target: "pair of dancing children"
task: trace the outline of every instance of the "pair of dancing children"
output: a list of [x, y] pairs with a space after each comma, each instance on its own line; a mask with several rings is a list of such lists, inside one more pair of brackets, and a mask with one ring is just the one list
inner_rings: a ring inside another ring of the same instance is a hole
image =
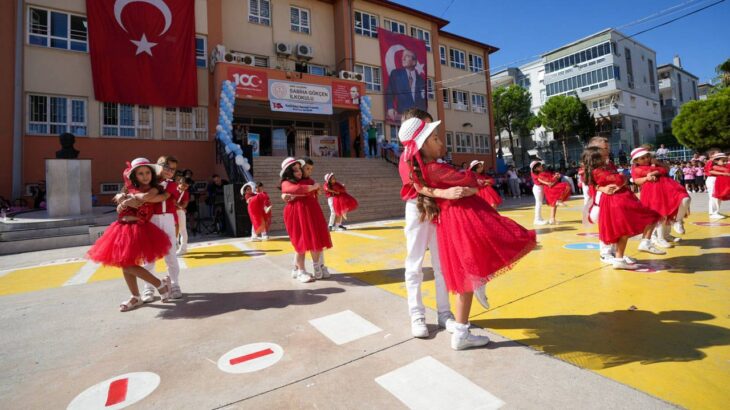
[[[422, 264], [426, 250], [430, 248], [435, 280], [439, 327], [446, 328], [451, 334], [451, 347], [456, 350], [486, 345], [489, 341], [488, 337], [471, 334], [468, 320], [473, 296], [488, 310], [489, 306], [484, 287], [488, 281], [512, 268], [516, 262], [536, 246], [536, 232], [524, 228], [515, 222], [502, 216], [479, 193], [489, 182], [470, 170], [463, 172], [439, 160], [446, 154], [445, 146], [436, 131], [441, 121], [434, 122], [428, 113], [414, 108], [405, 112], [399, 132], [399, 138], [404, 147], [399, 164], [399, 171], [403, 184], [400, 197], [405, 201], [405, 232], [407, 247], [405, 266], [405, 277], [412, 334], [416, 337], [428, 337], [429, 332], [425, 322], [425, 308], [421, 298]], [[456, 294], [455, 316], [451, 311], [448, 292]]]
[[270, 197], [265, 191], [263, 183], [247, 182], [241, 189], [241, 194], [245, 203], [247, 204], [247, 209], [252, 225], [251, 241], [268, 240], [268, 233], [272, 218], [271, 210], [272, 208]]
[[717, 149], [712, 149], [708, 151], [708, 160], [705, 165], [704, 171], [706, 178], [706, 186], [709, 199], [709, 218], [713, 220], [722, 219], [728, 217], [720, 212], [721, 202], [730, 200], [730, 168], [728, 165], [728, 158], [726, 154]]

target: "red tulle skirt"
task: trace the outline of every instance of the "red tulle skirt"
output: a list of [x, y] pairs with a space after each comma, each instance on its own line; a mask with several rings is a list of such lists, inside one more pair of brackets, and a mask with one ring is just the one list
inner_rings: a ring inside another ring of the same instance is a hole
[[141, 265], [164, 257], [169, 251], [171, 244], [167, 234], [151, 222], [147, 222], [142, 224], [113, 222], [89, 250], [86, 257], [95, 262], [108, 266], [124, 267]]
[[559, 182], [550, 187], [546, 185], [543, 186], [543, 190], [546, 201], [549, 206], [555, 206], [558, 201], [563, 201], [567, 200], [570, 196], [571, 192], [571, 188], [569, 184], [565, 182]]
[[730, 177], [726, 176], [716, 176], [715, 184], [714, 186], [713, 197], [718, 199], [724, 201], [730, 200]]
[[485, 206], [484, 201], [475, 196], [453, 201], [439, 200], [441, 211], [438, 222], [437, 236], [441, 266], [447, 289], [453, 293], [470, 292], [497, 276], [511, 269], [519, 260], [536, 246], [536, 231], [526, 229], [511, 219], [501, 216], [492, 206]]
[[352, 196], [345, 192], [341, 192], [339, 195], [335, 195], [333, 201], [333, 205], [335, 213], [338, 217], [358, 209], [358, 201]]
[[654, 182], [647, 182], [642, 185], [640, 189], [640, 202], [646, 207], [656, 212], [663, 217], [675, 218], [680, 205], [683, 199], [689, 196], [685, 188], [669, 177], [663, 176]]
[[656, 212], [644, 206], [634, 194], [625, 187], [612, 195], [602, 195], [600, 200], [599, 225], [599, 237], [602, 242], [608, 244], [616, 243], [622, 236], [629, 236], [629, 237], [643, 233], [644, 229], [647, 225], [654, 224], [660, 219], [660, 215]]
[[271, 221], [271, 213], [267, 214], [265, 211], [265, 199], [263, 195], [255, 195], [249, 200], [248, 207], [248, 213], [254, 230], [256, 234], [267, 231]]
[[313, 197], [307, 197], [288, 202], [284, 208], [284, 222], [291, 242], [297, 253], [304, 253], [307, 251], [314, 251], [316, 252], [333, 247], [327, 223], [317, 200]]
[[482, 198], [493, 207], [496, 208], [502, 203], [503, 199], [496, 191], [492, 186], [484, 186], [478, 190], [477, 195]]

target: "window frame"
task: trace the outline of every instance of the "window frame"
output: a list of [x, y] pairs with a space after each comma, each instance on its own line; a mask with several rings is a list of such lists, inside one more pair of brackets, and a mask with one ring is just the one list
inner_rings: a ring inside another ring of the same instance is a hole
[[[456, 89], [452, 89], [451, 95], [453, 103], [453, 109], [457, 111], [469, 111], [469, 93], [466, 91]], [[463, 98], [464, 106], [462, 110], [458, 95], [463, 95], [465, 97]]]
[[[490, 139], [488, 134], [474, 134], [473, 145], [474, 153], [481, 154], [488, 154], [491, 152]], [[481, 140], [481, 144], [477, 142]]]
[[445, 143], [447, 150], [447, 152], [455, 152], [454, 149], [454, 133], [450, 131], [445, 131], [444, 137], [445, 139]]
[[[266, 26], [272, 26], [271, 5], [271, 0], [248, 0], [248, 22], [251, 23], [258, 24]], [[258, 9], [258, 11], [256, 15], [253, 14], [251, 8], [252, 2], [256, 2]], [[264, 3], [266, 6], [269, 14], [265, 17], [261, 15], [261, 10]]]
[[[396, 20], [387, 17], [383, 17], [383, 28], [394, 33], [406, 35], [407, 29], [407, 28], [406, 24]], [[393, 30], [393, 25], [397, 26], [398, 28], [402, 28], [403, 30], [402, 32]]]
[[[26, 27], [26, 45], [84, 53], [88, 53], [89, 48], [88, 37], [88, 17], [85, 15], [33, 5], [27, 5], [26, 11], [27, 17], [25, 21]], [[44, 11], [46, 13], [45, 34], [35, 33], [31, 33], [32, 25], [32, 10]], [[54, 13], [66, 16], [66, 37], [53, 36], [52, 13]], [[72, 38], [72, 17], [81, 18], [85, 29], [85, 38], [82, 40]], [[31, 37], [43, 38], [46, 44], [41, 44], [31, 41]], [[65, 47], [52, 46], [54, 40], [65, 42]], [[83, 50], [73, 48], [73, 44], [83, 44]]]
[[[484, 70], [484, 60], [482, 56], [476, 54], [470, 53], [469, 52], [468, 59], [468, 67], [469, 71], [477, 73], [479, 72], [483, 72]], [[477, 58], [480, 63], [478, 68], [473, 64]]]
[[450, 109], [451, 105], [450, 103], [451, 99], [450, 93], [448, 88], [442, 88], [442, 102], [445, 109]]
[[[471, 93], [471, 111], [477, 113], [486, 113], [486, 95], [482, 94], [475, 93]], [[480, 99], [479, 98], [480, 96], [483, 104], [479, 104], [476, 100]]]
[[[466, 63], [466, 52], [459, 49], [453, 48], [449, 48], [449, 61], [451, 67], [463, 70], [467, 70]], [[455, 61], [454, 57], [461, 55], [461, 62]]]
[[[289, 15], [290, 19], [290, 31], [291, 31], [303, 34], [311, 35], [312, 28], [311, 19], [311, 11], [308, 9], [300, 6], [290, 5], [290, 11]], [[292, 20], [293, 20], [293, 11], [296, 10], [298, 15], [297, 16], [299, 23], [295, 24]], [[302, 13], [306, 13], [306, 25], [302, 24]]]
[[[325, 66], [324, 65], [312, 64], [307, 64], [307, 73], [311, 75], [326, 76], [327, 74], [327, 70]], [[312, 72], [312, 68], [320, 69], [322, 70], [322, 74]]]
[[[106, 138], [121, 138], [144, 139], [153, 139], [154, 123], [154, 111], [152, 106], [146, 105], [138, 105], [114, 103], [106, 103], [102, 102], [100, 105], [101, 116], [100, 117], [100, 136]], [[121, 106], [133, 106], [134, 125], [129, 126], [119, 124], [121, 118], [120, 109]], [[111, 104], [115, 106], [117, 111], [117, 124], [106, 124], [105, 111], [105, 107], [107, 104]], [[149, 125], [140, 125], [140, 109], [145, 109], [148, 111], [149, 121]], [[121, 135], [120, 136], [122, 129], [134, 129], [134, 136], [125, 135]], [[105, 128], [115, 128], [117, 131], [117, 135], [110, 135], [105, 133]], [[148, 131], [148, 135], [140, 135], [140, 131]]]
[[[89, 137], [88, 120], [88, 98], [62, 95], [31, 93], [26, 93], [27, 110], [25, 123], [26, 129], [26, 135], [30, 135], [45, 136], [49, 135], [56, 136], [64, 132], [70, 132], [76, 136], [85, 137]], [[51, 98], [64, 99], [66, 104], [65, 111], [65, 120], [63, 123], [59, 122], [52, 122]], [[45, 98], [45, 109], [44, 111], [45, 121], [32, 121], [33, 112], [32, 105], [32, 97], [40, 97]], [[83, 122], [74, 121], [74, 102], [79, 102], [83, 103]], [[47, 132], [43, 133], [35, 131], [31, 127], [32, 125], [37, 126], [45, 126]], [[52, 131], [53, 127], [63, 127], [62, 131], [58, 129]], [[83, 128], [83, 133], [79, 132], [78, 128]]]
[[431, 100], [435, 100], [435, 89], [434, 78], [432, 77], [427, 77], [426, 87], [427, 99]]
[[[207, 47], [207, 37], [203, 35], [197, 34], [195, 35], [196, 43], [196, 47], [195, 51], [196, 55], [196, 67], [201, 68], [208, 68], [207, 54], [208, 56]], [[198, 42], [199, 38], [203, 43], [202, 53], [202, 57], [199, 53]]]
[[[354, 17], [353, 21], [355, 34], [360, 35], [366, 37], [374, 38], [378, 38], [377, 31], [379, 24], [379, 16], [371, 13], [358, 10], [354, 10]], [[369, 28], [365, 28], [363, 22], [366, 15], [368, 18], [368, 22]], [[358, 13], [360, 16], [360, 27], [357, 26], [358, 22]], [[373, 28], [373, 22], [375, 23]]]
[[[165, 107], [163, 114], [163, 140], [192, 141], [208, 141], [207, 117], [208, 113], [207, 107], [197, 106], [199, 107]], [[191, 122], [190, 120], [191, 128], [186, 128], [181, 125], [182, 119], [181, 110], [186, 110], [190, 109]], [[167, 116], [173, 112], [175, 113], [175, 126], [173, 127], [168, 125]], [[188, 132], [193, 138], [184, 138], [182, 134]], [[174, 137], [169, 136], [167, 132], [175, 133]], [[202, 119], [203, 125], [198, 124], [198, 119]]]
[[[354, 71], [362, 74], [365, 85], [366, 90], [375, 91], [382, 91], [382, 72], [380, 67], [359, 63], [354, 64]], [[374, 75], [377, 70], [378, 81], [367, 82], [367, 78], [366, 69], [371, 69], [371, 77], [374, 81]], [[358, 71], [358, 67], [362, 67], [362, 71]], [[374, 84], [371, 86], [370, 84]]]
[[[432, 51], [431, 38], [430, 31], [417, 26], [411, 26], [410, 31], [411, 37], [412, 37], [425, 41], [427, 53]], [[420, 36], [418, 35], [420, 31]]]
[[[455, 142], [455, 153], [468, 153], [473, 152], [473, 134], [464, 132], [454, 132]], [[464, 144], [461, 137], [465, 137], [466, 144]]]
[[443, 45], [439, 45], [439, 54], [440, 64], [443, 65], [448, 65], [447, 52], [447, 47]]

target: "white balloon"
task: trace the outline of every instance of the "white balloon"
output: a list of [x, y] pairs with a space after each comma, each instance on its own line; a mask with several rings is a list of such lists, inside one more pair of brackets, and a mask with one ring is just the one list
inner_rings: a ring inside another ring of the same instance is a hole
[[237, 155], [235, 158], [235, 163], [240, 166], [244, 166], [244, 157], [240, 155]]
[[249, 165], [246, 161], [242, 167], [243, 167], [244, 171], [249, 171], [251, 168], [250, 163]]
[[231, 151], [230, 150], [227, 146], [224, 148], [226, 154], [230, 154]]

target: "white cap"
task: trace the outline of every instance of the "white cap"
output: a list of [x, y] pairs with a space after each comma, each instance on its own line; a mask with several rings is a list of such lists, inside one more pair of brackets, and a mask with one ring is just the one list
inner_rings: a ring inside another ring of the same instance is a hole
[[325, 183], [329, 182], [330, 178], [335, 174], [331, 172], [324, 175], [324, 181]]
[[630, 154], [631, 158], [632, 163], [634, 160], [651, 153], [650, 151], [645, 148], [641, 147], [633, 149]]
[[251, 187], [252, 192], [256, 191], [256, 183], [252, 181], [250, 181], [245, 184], [242, 187], [240, 191], [241, 196], [244, 196], [245, 194], [245, 189], [247, 186]]
[[148, 159], [143, 157], [140, 157], [133, 160], [130, 167], [129, 172], [128, 170], [130, 176], [133, 173], [135, 169], [141, 166], [147, 166], [151, 168], [156, 175], [159, 175], [162, 170], [162, 166], [154, 163], [151, 163]]
[[727, 156], [725, 153], [721, 152], [716, 152], [718, 153], [714, 153], [710, 158], [710, 160], [714, 160], [722, 158], [727, 158]]
[[295, 163], [299, 163], [301, 167], [305, 165], [305, 161], [300, 159], [298, 160], [292, 157], [286, 157], [288, 158], [284, 159], [281, 165], [280, 177], [283, 177], [283, 175], [287, 168], [295, 164]]
[[[414, 117], [403, 122], [400, 127], [398, 134], [399, 139], [404, 146], [410, 141], [414, 140], [416, 143], [416, 150], [420, 150], [427, 139], [438, 126], [440, 125], [441, 121], [437, 121], [429, 123]], [[413, 152], [406, 155], [411, 157], [416, 154]], [[407, 146], [404, 155], [409, 150]], [[404, 156], [404, 160], [408, 160], [408, 157]]]
[[540, 164], [543, 164], [543, 161], [539, 160], [533, 160], [530, 164], [530, 170], [531, 170], [536, 166]]
[[484, 162], [485, 161], [474, 160], [470, 162], [469, 169], [471, 169], [480, 164], [483, 164]]

